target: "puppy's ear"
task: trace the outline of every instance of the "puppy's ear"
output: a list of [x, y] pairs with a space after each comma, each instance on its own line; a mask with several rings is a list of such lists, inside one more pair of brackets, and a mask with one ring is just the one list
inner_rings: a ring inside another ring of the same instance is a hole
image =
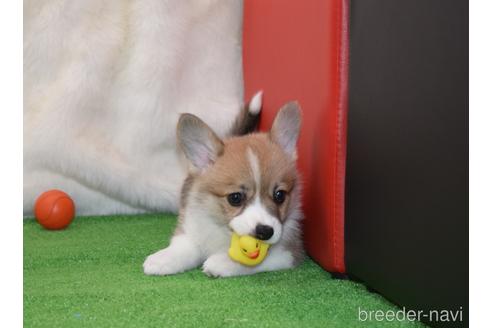
[[177, 136], [178, 142], [185, 155], [192, 164], [199, 170], [203, 170], [214, 163], [218, 157], [222, 155], [224, 148], [224, 144], [216, 134], [212, 130], [209, 126], [196, 116], [191, 114], [182, 114], [179, 119], [177, 129]]
[[281, 146], [286, 153], [296, 159], [296, 148], [301, 122], [301, 116], [299, 104], [293, 101], [284, 105], [279, 111], [276, 116], [270, 131], [270, 138], [276, 143]]

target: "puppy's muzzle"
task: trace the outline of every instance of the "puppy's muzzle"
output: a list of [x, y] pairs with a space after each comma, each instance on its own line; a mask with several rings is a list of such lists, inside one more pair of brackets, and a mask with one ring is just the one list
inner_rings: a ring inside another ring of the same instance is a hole
[[255, 229], [255, 237], [258, 239], [262, 240], [266, 240], [270, 239], [273, 235], [274, 233], [274, 229], [270, 226], [266, 225], [258, 224]]

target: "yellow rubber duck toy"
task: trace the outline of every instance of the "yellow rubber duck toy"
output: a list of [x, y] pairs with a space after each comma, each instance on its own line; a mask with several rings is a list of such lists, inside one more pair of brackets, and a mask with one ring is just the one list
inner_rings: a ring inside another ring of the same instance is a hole
[[254, 266], [259, 264], [263, 261], [267, 254], [270, 245], [259, 240], [253, 237], [248, 235], [240, 236], [235, 233], [233, 233], [229, 250], [228, 255], [235, 261], [248, 266]]

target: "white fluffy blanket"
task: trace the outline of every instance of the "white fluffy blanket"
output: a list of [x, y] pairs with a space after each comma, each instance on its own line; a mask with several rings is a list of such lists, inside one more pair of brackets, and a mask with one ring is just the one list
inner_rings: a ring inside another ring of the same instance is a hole
[[240, 109], [243, 99], [242, 62], [241, 53], [242, 1], [204, 0], [187, 1], [179, 0], [24, 0], [24, 214], [30, 215], [36, 197], [44, 191], [55, 188], [68, 192], [75, 199], [78, 215], [146, 212], [151, 211], [177, 211], [179, 190], [185, 174], [185, 164], [176, 149], [175, 127], [180, 113], [191, 112], [200, 117], [222, 135], [226, 133]]

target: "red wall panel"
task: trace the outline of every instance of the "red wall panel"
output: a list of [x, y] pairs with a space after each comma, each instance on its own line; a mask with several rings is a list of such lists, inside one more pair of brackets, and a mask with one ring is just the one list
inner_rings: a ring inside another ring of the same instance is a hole
[[344, 192], [348, 62], [348, 0], [312, 0], [308, 1], [294, 0], [245, 0], [244, 5], [243, 55], [246, 100], [259, 90], [264, 90], [263, 109], [260, 130], [269, 128], [278, 109], [288, 100], [298, 100], [303, 110], [303, 125], [298, 147], [299, 165], [304, 183], [303, 204], [306, 217], [304, 223], [305, 245], [309, 255], [330, 272], [344, 272]]

